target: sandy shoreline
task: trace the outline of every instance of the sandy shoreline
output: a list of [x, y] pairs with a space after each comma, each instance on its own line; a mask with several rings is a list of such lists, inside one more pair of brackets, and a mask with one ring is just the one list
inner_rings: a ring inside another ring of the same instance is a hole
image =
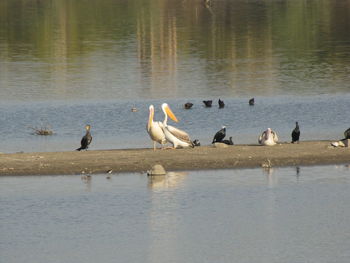
[[148, 149], [103, 150], [83, 151], [27, 153], [3, 154], [0, 155], [0, 175], [56, 175], [79, 174], [93, 174], [106, 173], [111, 170], [114, 173], [125, 172], [145, 172], [151, 168], [154, 164], [161, 164], [168, 170], [188, 170], [242, 168], [249, 168], [260, 167], [270, 161], [272, 167], [307, 165], [350, 164], [350, 148], [333, 148], [328, 141], [310, 141], [297, 144], [292, 144], [286, 143], [270, 147], [254, 145], [240, 145], [230, 146], [226, 148], [217, 148], [210, 146], [197, 147], [193, 149], [161, 150], [155, 151]]

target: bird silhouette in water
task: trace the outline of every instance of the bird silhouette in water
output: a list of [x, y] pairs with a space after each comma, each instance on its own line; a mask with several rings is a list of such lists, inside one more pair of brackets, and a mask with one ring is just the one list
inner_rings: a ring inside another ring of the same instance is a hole
[[222, 140], [222, 143], [229, 145], [234, 145], [234, 142], [232, 141], [232, 137], [229, 137], [229, 140]]
[[225, 106], [225, 104], [223, 100], [220, 99], [218, 100], [219, 108], [224, 108]]
[[255, 99], [253, 98], [252, 97], [249, 101], [249, 105], [253, 106], [255, 103]]
[[82, 137], [81, 142], [81, 147], [75, 150], [80, 151], [85, 149], [86, 151], [92, 140], [92, 135], [91, 137], [90, 130], [91, 126], [90, 125], [86, 125], [85, 127], [86, 131], [86, 134]]
[[300, 134], [300, 130], [298, 122], [296, 122], [296, 126], [293, 130], [291, 134], [292, 140], [291, 144], [292, 143], [299, 142]]
[[350, 128], [348, 128], [344, 133], [344, 139], [350, 139]]
[[187, 109], [188, 109], [192, 108], [193, 104], [193, 103], [188, 102], [184, 104], [184, 108]]
[[214, 137], [212, 143], [221, 142], [222, 142], [223, 138], [224, 139], [226, 135], [226, 127], [224, 126], [222, 126], [222, 129], [217, 132]]
[[206, 100], [202, 102], [205, 104], [205, 107], [211, 107], [212, 105], [212, 100]]

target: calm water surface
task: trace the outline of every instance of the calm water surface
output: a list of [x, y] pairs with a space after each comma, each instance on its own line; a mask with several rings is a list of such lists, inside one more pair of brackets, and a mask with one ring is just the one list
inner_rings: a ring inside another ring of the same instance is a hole
[[[181, 120], [178, 126], [189, 132], [192, 138], [208, 145], [215, 133], [222, 125], [226, 125], [235, 143], [256, 143], [256, 139], [263, 129], [270, 127], [276, 130], [283, 141], [288, 141], [295, 121], [300, 121], [303, 140], [314, 139], [338, 139], [349, 126], [350, 66], [350, 2], [345, 0], [335, 1], [269, 0], [263, 1], [215, 0], [208, 6], [201, 1], [113, 0], [69, 1], [63, 0], [37, 1], [3, 0], [0, 4], [0, 129], [1, 137], [0, 152], [41, 151], [71, 150], [77, 148], [86, 122], [92, 125], [93, 141], [91, 149], [150, 147], [151, 143], [145, 131], [148, 105], [154, 103], [158, 110], [161, 103], [167, 101]], [[32, 135], [32, 127], [47, 126], [51, 126], [56, 135], [44, 138]], [[201, 107], [203, 99], [213, 99], [215, 107], [210, 110]], [[187, 100], [196, 103], [193, 110], [186, 112], [181, 107]], [[217, 108], [217, 98], [225, 99], [227, 107], [220, 112]], [[250, 97], [257, 98], [257, 106], [248, 107], [247, 102]], [[129, 110], [135, 106], [140, 110], [135, 114]], [[156, 118], [160, 121], [164, 117], [158, 111]]]
[[29, 263], [52, 262], [207, 262], [332, 262], [345, 263], [349, 261], [350, 231], [349, 225], [350, 209], [350, 169], [345, 166], [323, 166], [319, 167], [280, 168], [268, 172], [258, 169], [206, 171], [173, 173], [151, 179], [142, 174], [128, 174], [112, 175], [110, 179], [103, 175], [94, 175], [89, 181], [80, 176], [0, 177], [0, 242], [1, 262], [25, 262]]

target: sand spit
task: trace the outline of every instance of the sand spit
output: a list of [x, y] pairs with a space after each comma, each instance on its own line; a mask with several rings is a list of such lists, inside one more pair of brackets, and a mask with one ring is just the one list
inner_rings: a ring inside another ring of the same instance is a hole
[[296, 144], [284, 143], [274, 146], [244, 145], [236, 145], [225, 148], [218, 148], [211, 146], [203, 146], [190, 149], [163, 150], [143, 149], [105, 150], [93, 150], [78, 152], [76, 151], [4, 154], [0, 154], [0, 175], [57, 175], [80, 174], [119, 173], [122, 172], [145, 172], [151, 168], [154, 164], [162, 164], [167, 171], [184, 170], [197, 170], [214, 169], [263, 167], [267, 164], [273, 167], [307, 165], [346, 164], [350, 163], [350, 147], [332, 147], [329, 141], [309, 141]]

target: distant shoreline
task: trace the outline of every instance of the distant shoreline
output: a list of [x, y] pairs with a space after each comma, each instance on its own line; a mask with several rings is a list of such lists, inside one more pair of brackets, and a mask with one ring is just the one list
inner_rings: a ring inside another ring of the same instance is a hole
[[144, 149], [96, 150], [77, 152], [78, 151], [56, 152], [24, 153], [4, 154], [0, 154], [0, 175], [63, 175], [86, 174], [95, 174], [137, 172], [143, 173], [150, 169], [154, 164], [162, 164], [167, 171], [187, 170], [227, 169], [240, 168], [251, 168], [269, 166], [276, 167], [306, 165], [350, 164], [350, 148], [342, 147], [335, 148], [330, 145], [330, 141], [308, 141], [297, 144], [283, 143], [275, 146], [241, 145], [228, 146], [227, 148], [216, 148], [212, 146], [202, 146], [191, 149], [162, 150]]

